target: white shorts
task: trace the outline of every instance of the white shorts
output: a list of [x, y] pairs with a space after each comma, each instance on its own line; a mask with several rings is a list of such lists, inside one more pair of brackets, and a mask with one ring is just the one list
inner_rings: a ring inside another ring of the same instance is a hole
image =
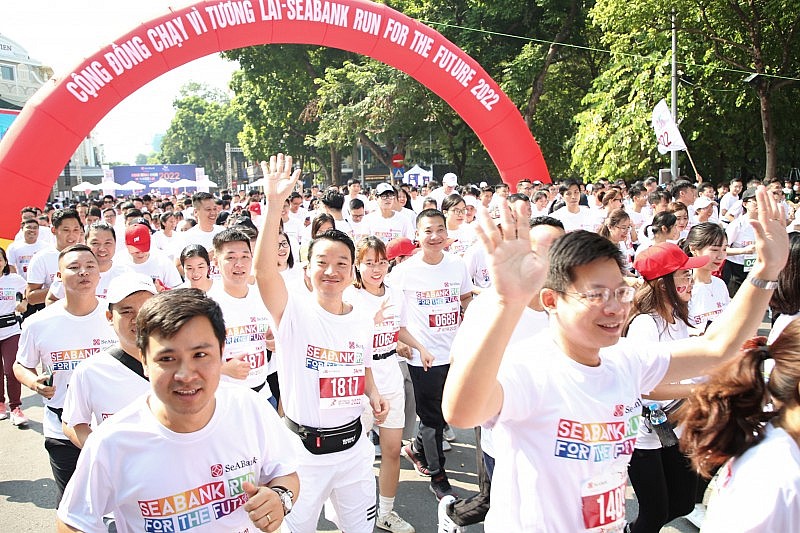
[[[339, 529], [348, 533], [373, 533], [376, 511], [376, 484], [373, 470], [374, 450], [372, 443], [362, 436], [352, 449], [332, 454], [342, 459], [331, 465], [330, 456], [315, 456], [303, 448], [299, 453], [297, 471], [300, 481], [301, 490], [292, 511], [285, 519], [286, 528], [293, 533], [315, 533], [321, 511], [326, 500], [330, 499], [336, 512], [336, 522]], [[315, 457], [325, 457], [316, 464]]]
[[[377, 424], [377, 426], [388, 429], [403, 429], [405, 426], [405, 392], [402, 388], [386, 394], [382, 394], [382, 397], [389, 402], [389, 412], [385, 421], [381, 424]], [[363, 399], [364, 411], [361, 417], [362, 423], [365, 433], [372, 429], [375, 424], [374, 418], [368, 398], [364, 395]]]

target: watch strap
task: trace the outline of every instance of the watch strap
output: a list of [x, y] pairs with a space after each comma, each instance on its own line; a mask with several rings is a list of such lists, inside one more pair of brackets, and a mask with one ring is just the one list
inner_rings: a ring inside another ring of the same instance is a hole
[[770, 280], [764, 280], [757, 278], [751, 277], [747, 277], [752, 285], [760, 289], [773, 290], [778, 288], [778, 282]]

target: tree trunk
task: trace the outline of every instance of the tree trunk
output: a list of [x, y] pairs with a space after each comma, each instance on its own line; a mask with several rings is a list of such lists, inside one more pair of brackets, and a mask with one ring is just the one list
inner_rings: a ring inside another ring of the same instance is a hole
[[330, 174], [331, 182], [327, 185], [339, 186], [341, 183], [341, 155], [338, 149], [331, 145], [330, 150], [330, 157], [331, 175]]
[[777, 140], [775, 136], [771, 113], [771, 104], [769, 82], [762, 82], [757, 88], [760, 105], [760, 110], [762, 125], [762, 132], [765, 148], [765, 172], [764, 177], [766, 181], [776, 177], [777, 167]]

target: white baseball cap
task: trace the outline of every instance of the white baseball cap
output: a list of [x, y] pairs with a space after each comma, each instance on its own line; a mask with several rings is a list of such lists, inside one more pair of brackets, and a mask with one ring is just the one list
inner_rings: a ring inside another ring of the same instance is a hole
[[387, 192], [396, 193], [395, 189], [394, 188], [391, 184], [387, 183], [383, 182], [385, 183], [380, 183], [376, 188], [376, 195], [379, 196]]
[[443, 177], [443, 185], [448, 186], [454, 186], [458, 185], [458, 179], [455, 173], [449, 172], [450, 173], [446, 173]]
[[143, 274], [137, 273], [123, 273], [112, 280], [109, 284], [106, 295], [106, 299], [109, 304], [116, 304], [136, 292], [145, 291], [150, 293], [156, 295], [158, 292], [151, 278]]

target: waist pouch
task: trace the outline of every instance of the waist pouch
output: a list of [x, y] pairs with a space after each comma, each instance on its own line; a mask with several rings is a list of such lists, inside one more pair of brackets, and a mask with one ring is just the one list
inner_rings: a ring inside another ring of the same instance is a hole
[[334, 428], [311, 428], [297, 424], [286, 416], [285, 423], [288, 428], [299, 436], [305, 448], [311, 453], [315, 455], [323, 455], [346, 450], [353, 447], [358, 440], [362, 431], [362, 427], [360, 418], [356, 418], [353, 422]]
[[15, 313], [10, 313], [12, 314], [0, 315], [0, 328], [8, 327], [13, 326], [19, 326], [19, 321]]
[[388, 352], [383, 354], [373, 354], [373, 360], [383, 360], [388, 358], [396, 354], [396, 350], [392, 350]]

